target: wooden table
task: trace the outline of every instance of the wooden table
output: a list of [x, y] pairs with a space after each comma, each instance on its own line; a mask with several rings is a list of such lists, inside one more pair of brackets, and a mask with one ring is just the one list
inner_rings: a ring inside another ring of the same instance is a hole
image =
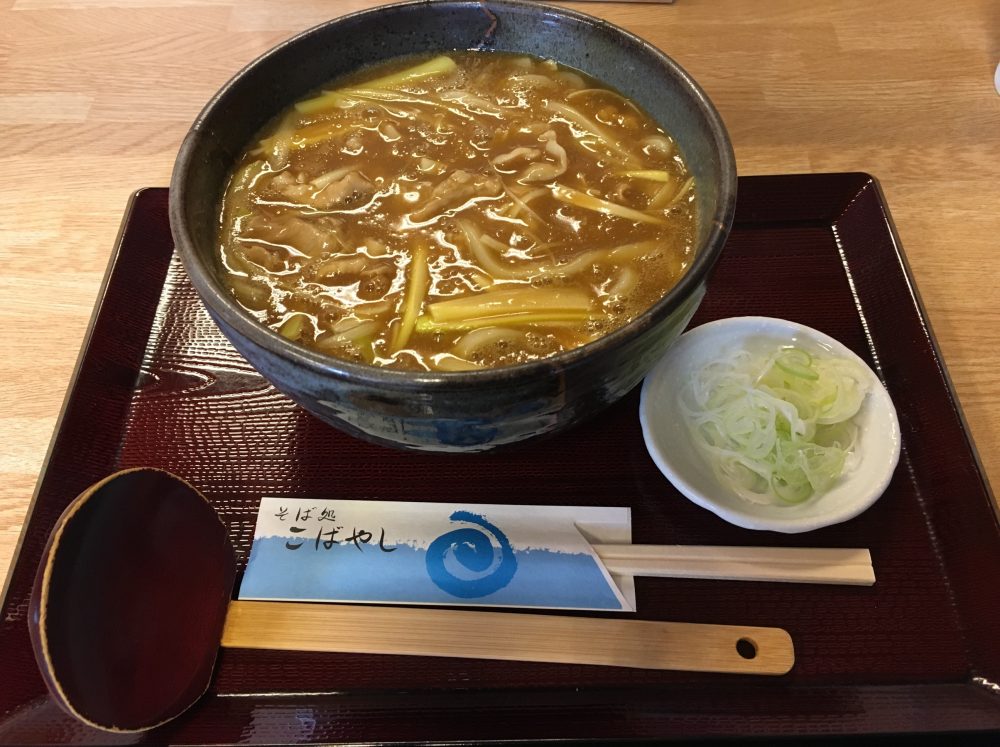
[[[995, 0], [942, 3], [931, 0], [844, 0], [838, 3], [808, 3], [797, 0], [677, 0], [676, 4], [567, 3], [628, 28], [666, 51], [699, 80], [719, 109], [730, 131], [741, 175], [866, 170], [880, 180], [987, 473], [994, 485], [1000, 485], [1000, 318], [998, 252], [1000, 237], [1000, 101], [992, 79], [1000, 57], [1000, 16]], [[15, 0], [0, 7], [0, 164], [0, 253], [2, 257], [0, 321], [0, 420], [5, 443], [0, 458], [0, 573], [10, 564], [129, 194], [142, 186], [166, 186], [177, 148], [192, 119], [216, 89], [238, 69], [277, 42], [331, 16], [378, 4], [361, 0], [288, 3], [281, 0]]]

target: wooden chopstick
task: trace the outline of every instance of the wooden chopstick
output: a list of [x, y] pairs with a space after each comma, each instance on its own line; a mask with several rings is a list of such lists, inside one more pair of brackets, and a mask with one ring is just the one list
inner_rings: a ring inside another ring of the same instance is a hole
[[707, 579], [839, 584], [871, 586], [875, 581], [870, 552], [860, 548], [807, 548], [696, 546], [674, 545], [618, 545], [594, 544], [593, 548], [610, 573], [625, 575]]

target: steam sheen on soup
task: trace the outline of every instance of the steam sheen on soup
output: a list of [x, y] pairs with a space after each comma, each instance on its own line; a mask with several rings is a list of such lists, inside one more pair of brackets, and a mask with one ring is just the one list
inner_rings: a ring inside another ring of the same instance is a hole
[[692, 257], [696, 220], [693, 182], [672, 138], [632, 103], [592, 79], [548, 61], [513, 55], [469, 52], [395, 61], [341, 80], [279, 116], [239, 161], [227, 189], [220, 217], [220, 257], [226, 285], [245, 308], [289, 340], [347, 360], [408, 370], [453, 371], [523, 363], [583, 345], [634, 319], [675, 284]]

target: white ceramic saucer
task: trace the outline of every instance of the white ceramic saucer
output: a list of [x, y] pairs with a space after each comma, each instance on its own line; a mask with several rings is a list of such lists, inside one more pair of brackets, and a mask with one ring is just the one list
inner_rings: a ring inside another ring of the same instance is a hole
[[[793, 322], [765, 317], [734, 317], [705, 324], [682, 335], [647, 376], [642, 387], [640, 415], [645, 442], [650, 455], [668, 480], [687, 498], [733, 524], [750, 529], [794, 533], [806, 532], [848, 520], [870, 507], [884, 492], [898, 463], [901, 441], [895, 408], [884, 387], [866, 363], [838, 341], [818, 331]], [[706, 462], [693, 446], [678, 403], [679, 386], [707, 362], [729, 350], [759, 341], [773, 341], [776, 345], [803, 344], [807, 347], [824, 346], [832, 355], [856, 360], [872, 377], [872, 387], [855, 421], [861, 428], [856, 450], [860, 458], [854, 469], [846, 473], [828, 492], [797, 505], [759, 505], [748, 501], [720, 483]]]

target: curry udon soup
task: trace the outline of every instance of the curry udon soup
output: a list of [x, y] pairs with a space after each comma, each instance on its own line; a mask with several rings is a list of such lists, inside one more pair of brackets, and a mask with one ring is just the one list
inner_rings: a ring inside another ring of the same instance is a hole
[[397, 61], [366, 70], [294, 105], [270, 124], [237, 164], [223, 200], [219, 244], [226, 285], [247, 310], [291, 341], [352, 361], [409, 370], [454, 371], [522, 363], [577, 347], [629, 322], [666, 293], [692, 260], [696, 220], [693, 181], [672, 139], [631, 102], [595, 81], [551, 62], [515, 55], [471, 52]]

